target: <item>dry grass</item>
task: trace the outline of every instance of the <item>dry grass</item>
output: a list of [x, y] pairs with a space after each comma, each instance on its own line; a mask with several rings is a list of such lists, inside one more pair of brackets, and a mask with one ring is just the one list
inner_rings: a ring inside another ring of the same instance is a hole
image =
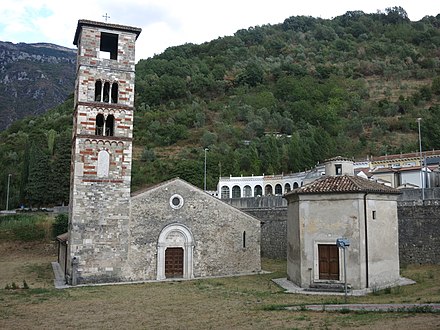
[[[0, 249], [9, 253], [1, 255], [0, 281], [0, 329], [84, 329], [279, 329], [315, 329], [358, 328], [381, 329], [393, 327], [403, 329], [436, 328], [440, 327], [440, 314], [382, 313], [347, 313], [292, 311], [280, 310], [281, 306], [314, 303], [337, 303], [343, 301], [343, 297], [327, 296], [310, 296], [287, 294], [270, 280], [273, 278], [285, 276], [285, 261], [263, 260], [264, 268], [273, 272], [262, 275], [174, 282], [75, 288], [66, 290], [57, 290], [52, 288], [49, 262], [56, 259], [55, 251], [42, 243], [32, 247], [22, 248], [16, 244], [2, 243]], [[350, 302], [440, 302], [440, 286], [439, 265], [426, 267], [409, 267], [403, 271], [405, 275], [421, 281], [416, 285], [358, 298], [350, 298]], [[32, 289], [26, 290], [4, 290], [4, 284], [14, 281], [21, 283], [24, 277]]]

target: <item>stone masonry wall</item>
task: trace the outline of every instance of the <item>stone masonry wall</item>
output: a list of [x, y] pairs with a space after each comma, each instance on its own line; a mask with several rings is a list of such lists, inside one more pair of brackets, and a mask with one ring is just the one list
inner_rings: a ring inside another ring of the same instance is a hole
[[[421, 196], [421, 190], [413, 189], [406, 191], [399, 197], [398, 208], [399, 234], [399, 255], [401, 264], [422, 263], [429, 263], [440, 264], [440, 223], [440, 199], [430, 199], [440, 195], [440, 189], [425, 189], [425, 198], [428, 199], [423, 203], [415, 197]], [[286, 232], [287, 210], [282, 201], [275, 201], [274, 199], [282, 199], [282, 197], [271, 196], [267, 201], [264, 197], [254, 198], [239, 199], [222, 200], [257, 218], [263, 222], [261, 229], [261, 253], [263, 257], [286, 259]]]
[[400, 260], [401, 264], [426, 263], [440, 264], [440, 205], [434, 205], [426, 202], [424, 206], [419, 205], [401, 206], [398, 207], [399, 228], [399, 236]]
[[286, 259], [287, 252], [287, 239], [286, 235], [287, 227], [287, 207], [280, 207], [282, 208], [265, 209], [267, 208], [259, 209], [242, 209], [247, 213], [262, 221], [261, 228], [261, 256], [274, 259]]

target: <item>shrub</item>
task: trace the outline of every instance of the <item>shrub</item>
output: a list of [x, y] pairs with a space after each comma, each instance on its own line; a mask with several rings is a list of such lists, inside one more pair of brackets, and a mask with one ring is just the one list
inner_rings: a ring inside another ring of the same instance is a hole
[[68, 214], [63, 213], [56, 215], [52, 228], [53, 237], [55, 237], [68, 231]]

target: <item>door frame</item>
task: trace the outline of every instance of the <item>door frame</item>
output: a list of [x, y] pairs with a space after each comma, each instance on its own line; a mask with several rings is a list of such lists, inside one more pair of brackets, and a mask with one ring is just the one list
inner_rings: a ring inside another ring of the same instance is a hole
[[314, 247], [313, 252], [314, 250], [313, 271], [313, 278], [314, 282], [344, 282], [344, 276], [342, 266], [343, 268], [342, 252], [341, 254], [338, 247], [338, 260], [339, 268], [338, 270], [339, 274], [339, 278], [338, 280], [334, 280], [320, 279], [319, 276], [319, 250], [318, 246], [321, 245], [332, 245], [336, 246], [336, 238], [335, 240], [331, 242], [327, 241], [315, 241], [314, 243]]
[[[165, 251], [167, 247], [178, 247], [183, 248], [184, 257], [183, 274], [183, 278], [186, 279], [194, 278], [193, 271], [193, 260], [194, 240], [191, 231], [185, 225], [175, 223], [165, 226], [162, 230], [159, 236], [157, 246], [157, 280], [166, 280], [165, 271]], [[176, 234], [182, 238], [178, 241], [170, 239], [168, 237]]]

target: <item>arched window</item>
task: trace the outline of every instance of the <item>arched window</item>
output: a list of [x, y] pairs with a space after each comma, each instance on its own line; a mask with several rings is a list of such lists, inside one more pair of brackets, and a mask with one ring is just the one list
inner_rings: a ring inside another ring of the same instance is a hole
[[103, 97], [102, 101], [108, 103], [109, 103], [110, 89], [110, 84], [109, 82], [105, 82], [104, 85], [103, 93]]
[[252, 197], [252, 190], [250, 186], [249, 185], [245, 185], [247, 186], [244, 186], [243, 193], [244, 193], [244, 197]]
[[221, 189], [221, 199], [226, 199], [230, 198], [230, 190], [228, 186], [222, 186]]
[[267, 195], [271, 195], [273, 194], [273, 190], [272, 186], [268, 184], [268, 185], [265, 186], [265, 193], [266, 197]]
[[104, 131], [104, 123], [105, 123], [103, 114], [98, 114], [96, 117], [95, 134], [96, 135], [103, 135]]
[[112, 85], [111, 92], [111, 103], [117, 103], [118, 101], [118, 85], [117, 83], [113, 83]]
[[291, 185], [288, 183], [286, 183], [285, 186], [285, 191], [286, 193], [290, 191], [291, 191]]
[[102, 84], [101, 80], [97, 80], [95, 83], [95, 99], [93, 99], [97, 102], [101, 102], [102, 90]]
[[256, 185], [254, 189], [254, 197], [262, 196], [262, 187], [260, 185]]
[[108, 177], [109, 173], [110, 158], [108, 152], [104, 150], [101, 150], [98, 154], [97, 177]]
[[239, 186], [234, 186], [232, 189], [232, 198], [240, 198], [241, 196], [241, 190]]
[[298, 183], [296, 182], [294, 182], [293, 187], [295, 189], [299, 187]]
[[282, 188], [281, 184], [276, 184], [275, 189], [275, 195], [282, 195]]
[[114, 116], [112, 115], [108, 115], [105, 122], [105, 135], [108, 136], [113, 136], [114, 134]]

